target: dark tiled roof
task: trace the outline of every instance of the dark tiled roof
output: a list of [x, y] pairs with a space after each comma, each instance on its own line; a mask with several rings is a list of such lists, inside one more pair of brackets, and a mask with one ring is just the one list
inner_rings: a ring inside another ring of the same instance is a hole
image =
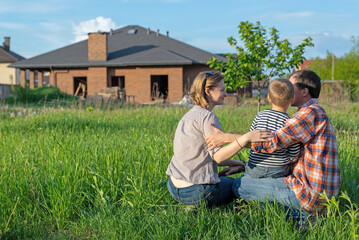
[[0, 45], [0, 63], [13, 63], [24, 59], [23, 57], [11, 51], [7, 51], [2, 47]]
[[[82, 41], [38, 56], [12, 64], [11, 67], [26, 68], [47, 68], [51, 67], [60, 68], [73, 68], [95, 66], [105, 66], [109, 67], [122, 66], [140, 66], [163, 65], [179, 65], [206, 64], [210, 57], [215, 57], [225, 61], [224, 57], [210, 53], [161, 34], [157, 36], [157, 32], [151, 31], [147, 35], [147, 29], [139, 26], [136, 25], [132, 26], [127, 26], [116, 30], [108, 34], [108, 56], [107, 61], [88, 61], [88, 55], [87, 40]], [[127, 34], [130, 29], [137, 29], [136, 34]]]

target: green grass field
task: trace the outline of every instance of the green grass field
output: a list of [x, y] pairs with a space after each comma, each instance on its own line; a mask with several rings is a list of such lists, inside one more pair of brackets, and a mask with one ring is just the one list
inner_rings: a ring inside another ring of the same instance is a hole
[[[301, 232], [290, 222], [285, 219], [284, 211], [280, 206], [274, 205], [262, 210], [253, 202], [236, 212], [234, 204], [212, 209], [201, 208], [194, 210], [189, 210], [184, 206], [175, 202], [168, 193], [166, 185], [167, 179], [165, 172], [172, 155], [172, 143], [177, 123], [189, 108], [181, 107], [147, 106], [132, 106], [92, 108], [74, 107], [69, 108], [19, 107], [2, 105], [0, 112], [0, 239], [358, 239], [359, 223], [359, 150], [358, 146], [359, 118], [359, 104], [324, 105], [330, 117], [337, 134], [342, 179], [341, 198], [328, 200], [328, 211], [315, 228], [310, 228], [305, 232]], [[256, 106], [235, 108], [227, 107], [213, 109], [227, 132], [244, 132], [248, 130], [256, 111]], [[239, 153], [244, 160], [248, 155], [248, 150]]]

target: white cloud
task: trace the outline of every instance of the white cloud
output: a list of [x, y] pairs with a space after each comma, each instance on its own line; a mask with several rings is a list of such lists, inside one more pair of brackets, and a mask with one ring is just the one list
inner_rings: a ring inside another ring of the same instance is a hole
[[[308, 59], [318, 57], [325, 58], [327, 54], [327, 51], [334, 53], [338, 58], [349, 52], [353, 45], [351, 41], [351, 36], [343, 34], [344, 35], [336, 35], [332, 33], [327, 31], [321, 32], [308, 32], [298, 33], [290, 35], [284, 35], [280, 38], [282, 39], [286, 38], [292, 45], [292, 47], [299, 45], [304, 39], [310, 36], [313, 39], [314, 47], [307, 47], [304, 56]], [[176, 38], [191, 45], [210, 52], [213, 53], [221, 53], [236, 52], [235, 48], [231, 48], [226, 38], [203, 38], [181, 39], [181, 36]], [[243, 46], [240, 42], [239, 45]]]
[[45, 30], [45, 29], [49, 31], [57, 31], [64, 28], [64, 27], [61, 23], [49, 22], [40, 22], [39, 25], [40, 26]]
[[283, 37], [288, 39], [293, 45], [297, 45], [301, 43], [301, 41], [309, 36], [313, 39], [314, 47], [310, 48], [306, 48], [305, 57], [310, 58], [320, 57], [322, 58], [326, 57], [328, 51], [335, 54], [338, 58], [349, 52], [353, 45], [351, 42], [349, 35], [335, 35], [330, 32], [307, 32], [305, 33], [300, 33]]
[[184, 0], [164, 0], [164, 2], [171, 3], [175, 3], [184, 2]]
[[184, 2], [188, 0], [121, 0], [121, 2], [126, 3], [162, 3], [160, 2], [169, 3], [175, 3]]
[[92, 32], [103, 31], [109, 31], [112, 29], [116, 29], [116, 23], [111, 20], [113, 19], [109, 18], [105, 18], [101, 16], [97, 17], [97, 18], [81, 22], [78, 24], [72, 24], [73, 29], [73, 33], [75, 36], [75, 40], [74, 38], [73, 42], [76, 42], [88, 39], [88, 33]]
[[199, 48], [203, 50], [208, 51], [212, 53], [226, 53], [235, 51], [235, 49], [231, 48], [229, 42], [228, 44], [227, 38], [192, 38], [194, 39], [189, 39], [185, 41], [183, 41], [191, 45]]
[[66, 4], [62, 1], [60, 5], [58, 1], [41, 0], [33, 1], [16, 0], [18, 1], [8, 0], [0, 0], [0, 13], [23, 13], [27, 14], [32, 12], [38, 14], [48, 14], [54, 12], [59, 12], [67, 8]]
[[263, 14], [255, 18], [260, 19], [274, 19], [284, 21], [282, 20], [287, 20], [296, 19], [296, 20], [300, 19], [304, 19], [308, 18], [313, 17], [317, 14], [316, 13], [308, 11], [304, 11], [306, 12], [275, 12]]
[[0, 22], [0, 27], [2, 28], [14, 30], [12, 29], [24, 29], [26, 27], [25, 24], [10, 22]]
[[294, 18], [306, 18], [314, 16], [315, 14], [314, 12], [310, 12], [306, 11], [308, 12], [294, 12], [284, 13], [276, 15], [276, 18], [282, 20]]

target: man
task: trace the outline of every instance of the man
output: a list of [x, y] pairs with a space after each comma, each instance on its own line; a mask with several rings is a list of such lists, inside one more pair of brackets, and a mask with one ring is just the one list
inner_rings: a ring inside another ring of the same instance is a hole
[[[246, 176], [236, 179], [233, 185], [233, 190], [236, 196], [245, 200], [270, 201], [275, 201], [297, 212], [303, 212], [305, 216], [321, 211], [326, 207], [322, 204], [325, 200], [320, 197], [320, 194], [325, 192], [329, 198], [333, 196], [338, 196], [341, 178], [340, 174], [337, 149], [336, 137], [333, 128], [325, 111], [318, 103], [317, 99], [319, 95], [321, 87], [321, 79], [315, 72], [308, 70], [302, 70], [292, 73], [289, 80], [294, 85], [294, 101], [291, 105], [299, 108], [292, 118], [287, 120], [285, 126], [275, 132], [269, 142], [265, 142], [252, 144], [252, 148], [256, 152], [265, 152], [270, 153], [276, 150], [284, 148], [298, 142], [302, 144], [298, 160], [295, 164], [293, 169], [293, 173], [287, 177], [274, 179], [272, 178], [265, 178], [257, 179]], [[207, 137], [206, 141], [210, 148], [224, 143], [224, 139], [228, 138], [227, 135], [216, 130], [211, 136]]]

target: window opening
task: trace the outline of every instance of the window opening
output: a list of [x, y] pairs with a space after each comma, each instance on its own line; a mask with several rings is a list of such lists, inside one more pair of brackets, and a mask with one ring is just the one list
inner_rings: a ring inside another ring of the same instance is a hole
[[84, 98], [86, 98], [87, 92], [87, 77], [74, 77], [74, 95], [77, 96]]

